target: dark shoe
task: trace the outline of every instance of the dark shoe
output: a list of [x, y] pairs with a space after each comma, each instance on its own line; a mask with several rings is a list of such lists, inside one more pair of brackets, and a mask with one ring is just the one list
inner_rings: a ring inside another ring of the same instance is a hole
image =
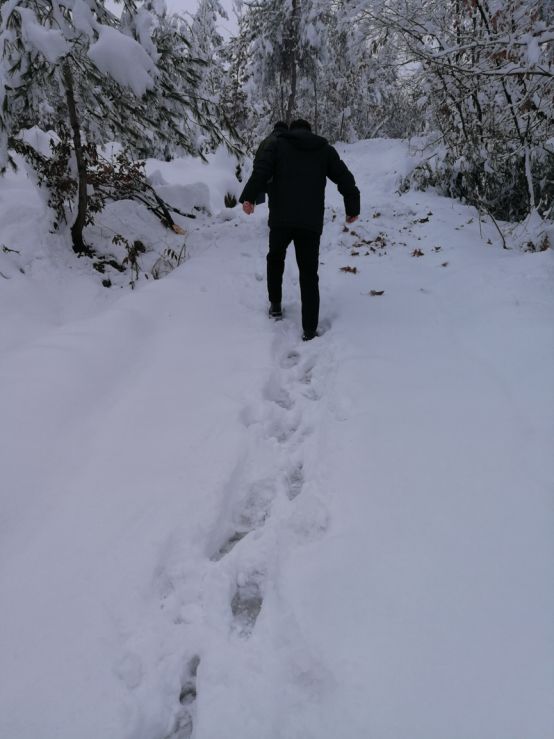
[[269, 312], [269, 316], [272, 318], [278, 319], [282, 318], [282, 311], [281, 304], [279, 303], [270, 303]]
[[304, 331], [302, 338], [303, 341], [309, 341], [319, 336], [318, 335], [317, 329], [316, 331], [312, 331], [310, 332]]

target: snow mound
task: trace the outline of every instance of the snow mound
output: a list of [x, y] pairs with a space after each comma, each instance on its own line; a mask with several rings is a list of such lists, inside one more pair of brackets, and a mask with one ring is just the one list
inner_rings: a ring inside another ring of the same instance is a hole
[[160, 184], [155, 187], [156, 191], [166, 202], [180, 211], [189, 214], [193, 214], [199, 210], [204, 212], [208, 212], [210, 208], [210, 192], [208, 186], [203, 183], [200, 182], [189, 185]]
[[237, 179], [237, 159], [224, 148], [220, 147], [215, 153], [209, 155], [207, 162], [191, 157], [184, 157], [168, 162], [162, 162], [155, 160], [147, 160], [146, 170], [152, 183], [161, 191], [160, 184], [171, 185], [190, 186], [196, 190], [201, 198], [208, 196], [208, 202], [196, 203], [206, 207], [210, 212], [215, 213], [226, 207], [225, 198], [228, 194], [238, 199], [248, 172], [247, 168], [240, 174], [241, 180]]

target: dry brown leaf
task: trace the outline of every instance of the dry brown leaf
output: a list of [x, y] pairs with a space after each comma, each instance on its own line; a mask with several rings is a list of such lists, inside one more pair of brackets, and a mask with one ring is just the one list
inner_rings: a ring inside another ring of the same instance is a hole
[[418, 249], [416, 248], [412, 253], [411, 257], [420, 257], [424, 256], [424, 252], [420, 249]]
[[369, 295], [372, 296], [381, 296], [384, 294], [384, 290], [370, 290]]
[[341, 267], [340, 270], [342, 272], [356, 274], [358, 273], [357, 267], [347, 266]]
[[185, 235], [186, 232], [185, 231], [182, 227], [175, 223], [173, 223], [171, 228], [176, 234], [181, 235]]

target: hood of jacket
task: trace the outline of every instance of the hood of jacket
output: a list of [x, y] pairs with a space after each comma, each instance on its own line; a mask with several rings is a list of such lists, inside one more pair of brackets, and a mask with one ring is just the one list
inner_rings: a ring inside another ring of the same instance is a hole
[[307, 151], [312, 151], [320, 149], [328, 143], [325, 138], [304, 129], [296, 129], [280, 133], [280, 138], [284, 139], [291, 143], [296, 149]]

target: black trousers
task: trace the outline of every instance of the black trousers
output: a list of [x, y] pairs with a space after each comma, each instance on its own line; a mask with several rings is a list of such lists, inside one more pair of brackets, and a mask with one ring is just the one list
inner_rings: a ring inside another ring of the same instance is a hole
[[318, 324], [319, 308], [319, 296], [318, 275], [320, 234], [305, 229], [289, 228], [270, 228], [269, 251], [267, 258], [267, 276], [269, 299], [271, 303], [282, 303], [282, 281], [284, 270], [287, 247], [293, 240], [299, 272], [302, 307], [302, 325], [305, 332], [310, 333], [315, 332]]

